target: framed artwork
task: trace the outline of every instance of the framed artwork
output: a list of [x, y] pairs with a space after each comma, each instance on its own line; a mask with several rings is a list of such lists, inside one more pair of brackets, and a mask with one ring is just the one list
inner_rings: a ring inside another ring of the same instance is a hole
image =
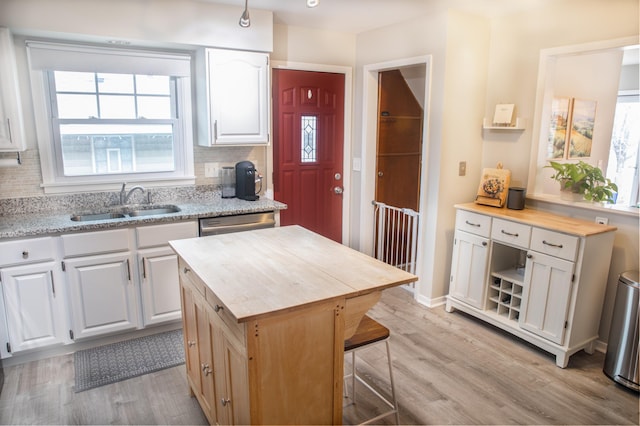
[[590, 156], [591, 152], [597, 102], [592, 100], [586, 100], [571, 98], [554, 97], [552, 101], [547, 147], [547, 159], [559, 159], [584, 158]]
[[590, 157], [591, 152], [597, 101], [588, 100], [574, 99], [571, 118], [571, 128], [568, 146], [568, 158], [579, 158]]
[[547, 156], [551, 159], [555, 159], [564, 158], [566, 149], [567, 135], [567, 129], [569, 124], [570, 112], [572, 102], [571, 98], [558, 98], [554, 97], [552, 101], [550, 122], [548, 138]]

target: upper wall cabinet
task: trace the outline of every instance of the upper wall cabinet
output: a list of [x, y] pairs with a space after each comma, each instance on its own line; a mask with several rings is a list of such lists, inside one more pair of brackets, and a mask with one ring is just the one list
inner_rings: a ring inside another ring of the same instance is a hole
[[13, 42], [9, 29], [0, 27], [0, 152], [14, 151], [22, 151], [26, 149], [26, 143], [24, 133], [24, 128], [18, 84], [18, 77]]
[[237, 145], [263, 145], [269, 143], [269, 113], [268, 54], [262, 53], [212, 49], [204, 49], [198, 53], [197, 97], [198, 137], [198, 144], [204, 146]]

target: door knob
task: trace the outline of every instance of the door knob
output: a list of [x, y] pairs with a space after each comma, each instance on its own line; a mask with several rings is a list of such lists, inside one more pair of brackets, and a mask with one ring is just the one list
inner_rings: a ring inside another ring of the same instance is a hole
[[333, 190], [334, 192], [334, 193], [339, 195], [343, 193], [343, 188], [338, 186], [336, 186], [336, 188], [335, 186]]
[[380, 171], [377, 173], [378, 177], [383, 177], [384, 173], [381, 171]]

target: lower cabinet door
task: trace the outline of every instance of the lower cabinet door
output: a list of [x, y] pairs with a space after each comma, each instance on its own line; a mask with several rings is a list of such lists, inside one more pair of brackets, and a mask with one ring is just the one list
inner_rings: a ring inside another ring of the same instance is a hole
[[520, 327], [558, 344], [563, 344], [567, 323], [567, 318], [571, 294], [574, 263], [536, 252], [530, 251], [527, 254], [527, 260], [523, 291], [522, 310], [519, 320]]
[[221, 328], [216, 334], [215, 360], [216, 366], [219, 405], [218, 410], [220, 424], [241, 425], [251, 423], [250, 412], [248, 370], [246, 352], [245, 348], [239, 348], [225, 334]]
[[196, 298], [195, 300], [195, 312], [197, 328], [199, 363], [201, 406], [211, 423], [218, 423], [216, 409], [216, 397], [214, 379], [214, 362], [213, 358], [212, 345], [214, 341], [212, 334], [212, 329], [208, 317], [205, 299]]
[[177, 255], [168, 247], [138, 250], [138, 262], [141, 279], [141, 286], [142, 304], [144, 325], [156, 324], [178, 319], [181, 317], [178, 268]]
[[0, 275], [6, 310], [7, 322], [10, 344], [7, 349], [14, 353], [26, 350], [48, 346], [65, 342], [66, 324], [64, 317], [64, 300], [63, 287], [59, 275], [59, 264], [53, 261], [42, 263], [0, 269]]
[[72, 317], [72, 331], [76, 340], [113, 332], [137, 328], [138, 324], [138, 318], [136, 290], [131, 270], [132, 261], [130, 252], [117, 253], [66, 259], [65, 264], [70, 294]]
[[454, 297], [480, 309], [484, 308], [486, 290], [485, 277], [487, 268], [488, 252], [488, 240], [489, 239], [457, 230], [454, 239], [454, 246], [452, 256], [452, 262], [449, 294]]

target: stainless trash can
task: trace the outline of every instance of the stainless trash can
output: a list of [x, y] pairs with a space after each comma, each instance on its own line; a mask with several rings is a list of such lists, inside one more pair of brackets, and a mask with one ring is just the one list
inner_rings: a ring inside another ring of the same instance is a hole
[[639, 271], [628, 271], [620, 274], [616, 295], [603, 371], [609, 378], [626, 387], [640, 392], [639, 363], [639, 337], [640, 319], [639, 314], [640, 294]]

